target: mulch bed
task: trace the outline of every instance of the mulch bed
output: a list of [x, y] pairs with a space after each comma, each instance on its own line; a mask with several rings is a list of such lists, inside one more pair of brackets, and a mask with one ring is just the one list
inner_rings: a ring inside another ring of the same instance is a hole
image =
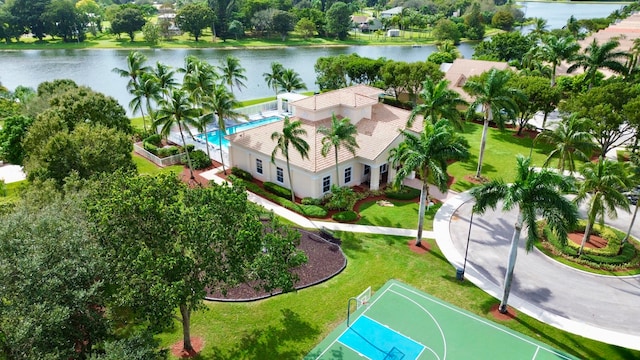
[[[300, 229], [297, 230], [301, 233], [300, 243], [298, 249], [305, 252], [308, 258], [308, 262], [293, 272], [299, 276], [299, 280], [294, 287], [300, 289], [314, 285], [325, 281], [340, 273], [346, 266], [346, 258], [338, 245], [328, 242], [315, 233]], [[280, 290], [272, 293], [254, 289], [250, 284], [243, 284], [227, 291], [226, 297], [219, 292], [209, 293], [206, 298], [207, 300], [236, 302], [237, 301], [252, 301], [266, 298], [281, 293]]]
[[[593, 233], [590, 237], [589, 241], [586, 242], [585, 245], [586, 248], [597, 249], [606, 248], [608, 241], [601, 237], [594, 234]], [[584, 232], [573, 232], [568, 234], [568, 240], [578, 245], [580, 245], [584, 236]]]
[[420, 246], [416, 246], [416, 239], [415, 239], [408, 241], [408, 246], [411, 251], [417, 254], [423, 254], [429, 251], [430, 251], [430, 245], [423, 239], [421, 242]]
[[182, 341], [175, 343], [171, 346], [171, 352], [175, 357], [182, 358], [191, 358], [196, 356], [202, 350], [204, 346], [204, 342], [203, 338], [199, 337], [191, 337], [191, 343], [194, 351], [188, 352], [183, 349], [184, 342]]
[[507, 305], [507, 313], [504, 314], [498, 311], [499, 307], [500, 304], [496, 304], [491, 307], [491, 308], [489, 312], [496, 320], [505, 321], [513, 320], [517, 317], [517, 313], [516, 310], [511, 307]]

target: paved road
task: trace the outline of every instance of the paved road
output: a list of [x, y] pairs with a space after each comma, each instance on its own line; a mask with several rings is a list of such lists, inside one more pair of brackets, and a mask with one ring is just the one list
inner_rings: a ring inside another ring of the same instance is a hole
[[[576, 270], [551, 260], [535, 249], [527, 254], [524, 248], [524, 228], [514, 274], [514, 281], [509, 303], [522, 311], [550, 324], [587, 337], [640, 350], [640, 276], [628, 277], [614, 277], [594, 275]], [[469, 247], [466, 277], [494, 296], [500, 297], [516, 212], [489, 211], [484, 214], [474, 216]], [[438, 243], [449, 260], [456, 266], [461, 266], [465, 250], [472, 203], [465, 201], [469, 196], [463, 194], [447, 203], [434, 227]], [[627, 213], [621, 213], [619, 219], [613, 222], [626, 231], [631, 216]], [[636, 224], [631, 233], [640, 239], [640, 225]], [[443, 244], [448, 236], [450, 245]]]

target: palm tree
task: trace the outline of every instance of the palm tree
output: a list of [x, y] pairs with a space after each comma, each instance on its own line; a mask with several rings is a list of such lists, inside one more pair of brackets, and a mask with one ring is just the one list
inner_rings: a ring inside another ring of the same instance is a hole
[[237, 57], [231, 56], [227, 56], [224, 61], [222, 61], [219, 67], [222, 74], [221, 77], [225, 84], [228, 86], [232, 93], [234, 84], [240, 92], [242, 87], [246, 87], [243, 81], [247, 81], [247, 77], [244, 75], [245, 69], [240, 65], [240, 61]]
[[150, 68], [144, 65], [147, 59], [146, 56], [136, 51], [131, 51], [127, 57], [127, 69], [113, 68], [112, 71], [118, 74], [122, 77], [130, 77], [129, 81], [127, 85], [127, 89], [132, 93], [138, 86], [138, 79], [142, 73], [146, 72], [150, 70]]
[[181, 89], [171, 89], [168, 94], [168, 100], [161, 100], [160, 107], [157, 112], [156, 127], [161, 125], [161, 134], [166, 136], [171, 132], [171, 128], [177, 125], [179, 130], [183, 146], [184, 146], [190, 173], [190, 179], [195, 181], [195, 178], [189, 152], [187, 146], [184, 135], [183, 128], [195, 125], [197, 116], [199, 115], [199, 111], [191, 106], [191, 103], [187, 92]]
[[300, 77], [300, 76], [295, 70], [291, 69], [284, 69], [281, 74], [280, 78], [277, 82], [277, 86], [284, 92], [290, 92], [298, 90], [306, 90], [307, 88], [305, 84]]
[[536, 137], [535, 141], [541, 141], [553, 145], [554, 149], [549, 153], [543, 165], [544, 167], [548, 166], [554, 157], [558, 157], [558, 162], [557, 167], [562, 174], [566, 169], [572, 173], [576, 171], [575, 160], [588, 161], [590, 152], [596, 147], [592, 136], [589, 131], [589, 120], [584, 118], [580, 118], [575, 114], [573, 114], [561, 122], [555, 130], [551, 131], [543, 131]]
[[480, 179], [489, 123], [495, 118], [499, 119], [503, 115], [499, 112], [504, 109], [508, 113], [515, 113], [517, 108], [514, 98], [524, 96], [519, 90], [507, 85], [511, 77], [511, 73], [506, 71], [500, 71], [494, 68], [477, 79], [471, 79], [464, 84], [463, 89], [469, 94], [475, 98], [474, 102], [468, 107], [467, 117], [474, 113], [477, 107], [481, 105], [484, 116], [484, 123], [481, 141], [479, 157], [477, 169], [475, 177]]
[[576, 205], [561, 194], [572, 190], [572, 184], [571, 179], [547, 169], [537, 170], [531, 166], [531, 159], [518, 155], [517, 160], [517, 172], [516, 177], [509, 185], [501, 180], [494, 180], [472, 189], [470, 194], [475, 198], [474, 213], [481, 214], [488, 208], [496, 209], [498, 202], [502, 202], [502, 211], [508, 211], [518, 207], [518, 214], [514, 229], [505, 276], [503, 293], [499, 310], [502, 314], [507, 312], [507, 303], [512, 282], [513, 274], [522, 227], [525, 223], [528, 229], [527, 233], [526, 250], [531, 250], [538, 237], [536, 222], [538, 214], [545, 218], [550, 229], [555, 232], [561, 241], [566, 242], [568, 232], [577, 223], [578, 213]]
[[282, 64], [275, 61], [271, 63], [271, 72], [263, 73], [263, 76], [269, 88], [273, 88], [276, 97], [278, 93], [278, 83], [282, 75], [284, 68]]
[[[142, 98], [145, 98], [145, 105], [147, 112], [151, 119], [151, 123], [153, 124], [154, 116], [153, 108], [151, 104], [153, 100], [156, 104], [161, 98], [160, 91], [154, 76], [150, 73], [145, 72], [140, 75], [138, 88], [134, 91], [134, 97], [128, 106], [135, 108], [138, 108], [142, 115], [144, 131], [147, 132], [145, 116], [142, 106]], [[156, 133], [158, 129], [154, 129], [154, 133]]]
[[623, 163], [606, 160], [601, 159], [598, 163], [586, 163], [582, 168], [580, 172], [583, 179], [579, 184], [578, 193], [574, 201], [578, 204], [588, 199], [587, 222], [585, 227], [584, 236], [581, 243], [578, 255], [581, 255], [585, 244], [589, 241], [593, 225], [598, 217], [601, 224], [603, 224], [605, 214], [612, 218], [617, 216], [616, 206], [629, 212], [629, 202], [623, 191], [631, 186], [631, 180], [627, 175], [625, 167]]
[[547, 28], [548, 26], [547, 20], [543, 18], [534, 18], [533, 28], [531, 31], [531, 33], [534, 37], [538, 39], [548, 32]]
[[449, 40], [445, 40], [439, 45], [437, 47], [438, 52], [446, 53], [451, 55], [454, 59], [460, 58], [461, 54], [459, 50], [455, 45], [453, 41]]
[[405, 178], [415, 171], [422, 181], [422, 185], [418, 218], [418, 230], [416, 246], [420, 246], [422, 238], [425, 208], [426, 203], [429, 198], [429, 187], [427, 182], [430, 181], [442, 191], [446, 191], [448, 179], [447, 166], [449, 161], [466, 161], [469, 157], [469, 145], [465, 139], [453, 131], [448, 120], [442, 119], [434, 124], [427, 122], [419, 136], [415, 136], [410, 131], [400, 130], [405, 139], [398, 147], [391, 150], [389, 158], [393, 166], [402, 166], [397, 173], [394, 182], [394, 186], [400, 186]]
[[317, 129], [317, 133], [324, 135], [321, 141], [322, 145], [321, 152], [322, 156], [326, 157], [332, 147], [334, 148], [336, 168], [336, 185], [339, 185], [338, 149], [343, 145], [354, 157], [356, 153], [355, 149], [359, 147], [357, 143], [356, 136], [358, 132], [356, 126], [351, 123], [350, 119], [346, 117], [339, 119], [332, 113], [331, 128], [321, 126]]
[[291, 189], [291, 201], [295, 203], [295, 195], [291, 173], [289, 154], [289, 145], [293, 145], [294, 149], [301, 155], [302, 159], [308, 158], [309, 144], [302, 138], [308, 134], [305, 129], [301, 128], [302, 124], [299, 120], [291, 122], [290, 121], [289, 117], [285, 117], [284, 120], [282, 133], [276, 132], [271, 133], [271, 139], [276, 141], [277, 143], [271, 155], [271, 162], [275, 164], [275, 158], [279, 150], [286, 160], [289, 182]]
[[[213, 66], [200, 60], [193, 56], [188, 56], [185, 61], [185, 68], [179, 71], [184, 72], [183, 83], [183, 89], [189, 92], [190, 98], [197, 109], [202, 110], [202, 104], [203, 100], [213, 89], [215, 81], [218, 77]], [[211, 119], [208, 114], [201, 114], [197, 122], [197, 127], [200, 132], [205, 134], [206, 151], [209, 158], [211, 159], [208, 138], [206, 135], [207, 130], [207, 126]]]
[[577, 54], [580, 49], [580, 46], [572, 36], [560, 37], [552, 34], [543, 37], [541, 46], [538, 49], [543, 60], [551, 63], [552, 71], [551, 82], [551, 86], [555, 86], [556, 72], [558, 64], [563, 61], [567, 61], [571, 62]]
[[203, 99], [203, 106], [205, 110], [209, 110], [211, 114], [215, 114], [217, 121], [219, 135], [220, 133], [218, 147], [219, 145], [220, 158], [224, 172], [226, 172], [223, 155], [222, 146], [222, 138], [226, 133], [225, 119], [234, 120], [246, 116], [234, 110], [239, 104], [232, 92], [231, 92], [222, 84], [215, 83], [210, 94]]
[[619, 45], [619, 41], [615, 40], [610, 40], [601, 45], [594, 39], [590, 45], [586, 48], [582, 54], [576, 55], [574, 62], [567, 70], [568, 74], [574, 71], [578, 68], [583, 68], [585, 74], [585, 78], [588, 82], [590, 90], [596, 80], [596, 75], [601, 68], [605, 68], [620, 74], [626, 74], [627, 70], [622, 60], [629, 57], [629, 53], [622, 51], [615, 51]]
[[153, 72], [159, 90], [164, 100], [168, 102], [168, 95], [174, 87], [178, 85], [178, 84], [174, 77], [175, 72], [170, 66], [157, 62]]
[[425, 120], [425, 124], [430, 121], [433, 124], [437, 123], [440, 119], [444, 118], [450, 120], [454, 127], [459, 130], [463, 130], [461, 113], [458, 109], [459, 106], [469, 106], [465, 100], [461, 99], [459, 94], [452, 90], [448, 89], [448, 80], [444, 79], [435, 84], [431, 78], [427, 77], [423, 84], [422, 89], [419, 95], [422, 100], [422, 104], [416, 105], [411, 112], [407, 123], [407, 127], [411, 127], [417, 115], [423, 115]]

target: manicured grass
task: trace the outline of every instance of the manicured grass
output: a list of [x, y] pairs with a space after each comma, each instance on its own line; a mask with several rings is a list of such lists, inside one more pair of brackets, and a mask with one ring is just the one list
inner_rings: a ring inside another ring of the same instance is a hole
[[21, 180], [23, 181], [19, 181], [5, 184], [6, 194], [6, 196], [0, 198], [6, 201], [11, 201], [16, 200], [20, 197], [20, 192], [29, 184], [27, 180]]
[[133, 160], [138, 170], [138, 173], [148, 175], [155, 175], [161, 173], [173, 173], [178, 174], [182, 172], [183, 166], [181, 165], [175, 165], [162, 168], [147, 160], [141, 157], [134, 154], [133, 156]]
[[[487, 311], [499, 302], [468, 282], [461, 283], [455, 280], [455, 269], [450, 265], [432, 240], [426, 240], [432, 249], [429, 253], [419, 255], [407, 250], [407, 238], [366, 234], [338, 233], [343, 242], [342, 247], [348, 259], [348, 266], [340, 275], [318, 286], [260, 301], [248, 303], [205, 303], [206, 311], [195, 312], [192, 318], [191, 336], [204, 337], [205, 346], [198, 359], [301, 359], [335, 327], [346, 318], [345, 308], [347, 299], [358, 294], [369, 285], [376, 291], [389, 279], [396, 279], [407, 283], [450, 303], [492, 320]], [[557, 348], [582, 358], [627, 359], [640, 357], [640, 352], [630, 350], [597, 342], [566, 333], [519, 313], [517, 319], [501, 323], [506, 326], [526, 334]], [[177, 322], [173, 329], [158, 336], [164, 348], [182, 339], [181, 328]]]
[[[374, 201], [366, 202], [361, 205], [359, 209], [360, 218], [356, 223], [360, 225], [368, 225], [401, 228], [416, 229], [418, 224], [418, 219], [419, 203], [412, 201], [389, 200], [395, 206], [380, 206]], [[435, 204], [427, 208], [423, 230], [433, 230], [433, 217], [442, 204]]]
[[[501, 178], [506, 181], [510, 181], [516, 175], [515, 170], [516, 155], [520, 154], [525, 156], [529, 155], [533, 139], [526, 137], [517, 137], [514, 130], [508, 129], [502, 131], [489, 127], [482, 169], [482, 175], [490, 179], [497, 179]], [[470, 144], [471, 158], [466, 162], [457, 162], [448, 167], [448, 173], [455, 178], [455, 182], [451, 188], [456, 191], [465, 191], [476, 185], [465, 180], [464, 175], [475, 175], [478, 159], [482, 130], [482, 125], [468, 122], [465, 125], [465, 130], [462, 134]], [[536, 142], [532, 155], [532, 166], [541, 166], [550, 150], [550, 146]]]
[[542, 242], [535, 243], [535, 247], [542, 252], [547, 256], [552, 259], [573, 268], [583, 271], [602, 275], [613, 276], [623, 276], [636, 275], [640, 274], [640, 268], [633, 269], [629, 270], [613, 271], [591, 268], [571, 260], [564, 256], [557, 254], [555, 254], [550, 250], [545, 247]]
[[276, 100], [276, 96], [272, 96], [270, 97], [260, 98], [256, 99], [244, 100], [246, 101], [241, 101], [239, 107], [245, 107], [262, 103]]

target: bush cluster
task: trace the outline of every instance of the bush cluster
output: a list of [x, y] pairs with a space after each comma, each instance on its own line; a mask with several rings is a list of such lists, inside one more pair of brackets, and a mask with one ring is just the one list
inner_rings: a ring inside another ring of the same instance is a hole
[[291, 190], [283, 187], [277, 184], [270, 182], [264, 182], [263, 187], [267, 190], [272, 193], [278, 196], [289, 199], [292, 197]]
[[[204, 151], [200, 150], [195, 150], [189, 152], [189, 153], [193, 168], [198, 170], [208, 168], [211, 164], [211, 160]], [[186, 155], [183, 160], [184, 163], [187, 163]]]
[[239, 168], [235, 167], [234, 166], [231, 170], [231, 173], [235, 176], [247, 181], [251, 181], [253, 180], [253, 176], [248, 172]]
[[403, 185], [398, 188], [388, 188], [385, 193], [387, 198], [398, 200], [410, 200], [415, 199], [420, 196], [420, 190], [409, 187]]
[[144, 140], [145, 143], [149, 143], [154, 145], [158, 147], [160, 147], [162, 138], [161, 137], [159, 134], [153, 134], [144, 139]]
[[161, 135], [154, 134], [149, 136], [143, 140], [143, 147], [144, 149], [161, 158], [164, 158], [169, 156], [176, 155], [180, 153], [180, 149], [175, 146], [171, 146], [161, 147], [162, 143]]
[[339, 222], [352, 222], [358, 219], [358, 215], [356, 212], [352, 210], [347, 210], [349, 211], [344, 211], [337, 213], [332, 216], [332, 219]]

